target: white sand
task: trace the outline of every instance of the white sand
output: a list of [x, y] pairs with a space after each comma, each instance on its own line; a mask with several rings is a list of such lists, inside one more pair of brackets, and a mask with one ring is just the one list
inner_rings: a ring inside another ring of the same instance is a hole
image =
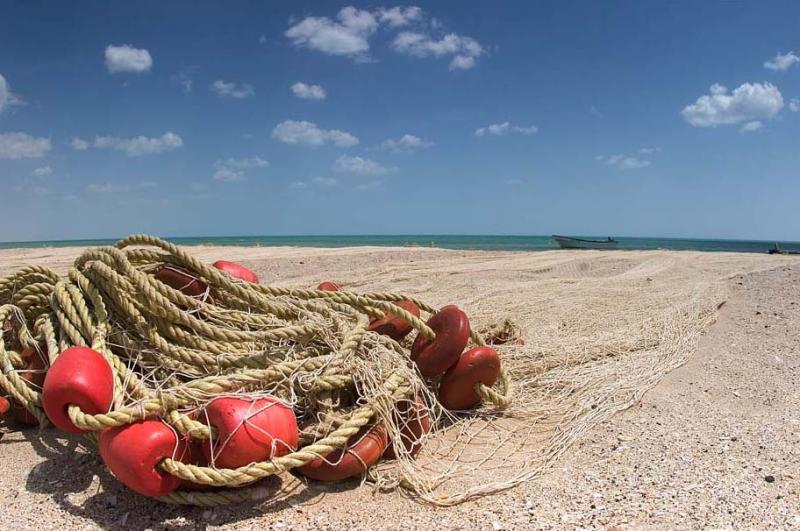
[[[430, 508], [393, 494], [379, 494], [354, 482], [307, 489], [291, 478], [280, 479], [288, 492], [260, 505], [209, 510], [160, 506], [131, 492], [113, 479], [96, 456], [72, 452], [76, 441], [51, 430], [7, 433], [0, 442], [4, 473], [0, 475], [0, 496], [4, 501], [0, 528], [128, 527], [136, 529], [205, 527], [298, 529], [387, 528], [546, 528], [655, 526], [659, 528], [744, 527], [800, 527], [800, 393], [797, 380], [800, 357], [800, 264], [792, 257], [747, 254], [658, 251], [513, 253], [394, 248], [360, 248], [336, 249], [197, 247], [191, 251], [204, 260], [231, 259], [253, 268], [264, 282], [311, 287], [322, 280], [335, 280], [356, 291], [375, 290], [403, 291], [438, 304], [458, 302], [478, 324], [492, 322], [499, 307], [509, 316], [519, 315], [522, 327], [535, 337], [534, 309], [528, 301], [543, 286], [568, 293], [576, 281], [588, 288], [611, 277], [660, 279], [678, 272], [694, 282], [699, 278], [724, 284], [727, 302], [713, 326], [685, 366], [671, 373], [633, 408], [593, 428], [544, 476], [507, 492], [447, 509]], [[65, 271], [79, 250], [65, 249], [0, 250], [0, 276], [32, 262]]]

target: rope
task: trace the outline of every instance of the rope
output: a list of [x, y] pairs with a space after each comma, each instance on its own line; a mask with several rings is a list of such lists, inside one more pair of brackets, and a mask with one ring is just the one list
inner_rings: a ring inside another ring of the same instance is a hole
[[[217, 428], [203, 421], [202, 411], [209, 402], [219, 396], [275, 396], [291, 404], [300, 424], [302, 445], [292, 453], [233, 469], [199, 466], [166, 457], [159, 465], [161, 471], [197, 484], [234, 488], [299, 467], [344, 447], [362, 427], [379, 421], [395, 427], [395, 405], [434, 384], [420, 378], [408, 356], [408, 343], [399, 343], [366, 330], [371, 319], [390, 312], [406, 320], [417, 333], [431, 340], [437, 336], [425, 322], [394, 303], [407, 299], [430, 315], [437, 310], [422, 301], [397, 293], [374, 292], [362, 294], [279, 287], [246, 283], [201, 262], [173, 244], [148, 235], [132, 235], [112, 246], [85, 250], [64, 278], [44, 267], [26, 267], [0, 281], [0, 388], [44, 424], [48, 421], [41, 407], [41, 393], [17, 373], [25, 369], [19, 349], [37, 346], [52, 364], [69, 346], [90, 346], [107, 360], [114, 376], [114, 399], [109, 411], [90, 415], [74, 404], [67, 407], [70, 420], [94, 441], [99, 431], [158, 416], [180, 433], [197, 440], [216, 440]], [[265, 489], [252, 487], [214, 492], [179, 491], [158, 499], [167, 503], [209, 506], [261, 499]], [[182, 268], [208, 287], [206, 295], [192, 298], [160, 281], [156, 275], [163, 266]], [[476, 391], [487, 406], [505, 407], [511, 403], [511, 384], [504, 370], [495, 386], [476, 385]], [[471, 331], [470, 338], [475, 345], [485, 345], [482, 337]]]

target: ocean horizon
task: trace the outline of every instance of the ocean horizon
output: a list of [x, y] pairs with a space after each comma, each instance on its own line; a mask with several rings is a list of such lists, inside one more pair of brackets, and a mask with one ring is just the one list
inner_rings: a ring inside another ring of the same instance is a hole
[[[559, 248], [551, 236], [493, 235], [295, 235], [291, 236], [236, 236], [164, 237], [168, 241], [185, 246], [209, 245], [230, 246], [261, 246], [336, 247], [371, 246], [424, 247], [464, 250], [522, 251], [545, 251]], [[718, 252], [735, 252], [766, 253], [777, 244], [783, 250], [800, 251], [800, 242], [792, 241], [645, 237], [615, 237], [619, 244], [616, 250], [654, 250], [658, 249]], [[0, 249], [96, 246], [114, 244], [118, 239], [77, 239], [67, 240], [0, 242]], [[605, 239], [605, 236], [576, 235], [576, 237]]]

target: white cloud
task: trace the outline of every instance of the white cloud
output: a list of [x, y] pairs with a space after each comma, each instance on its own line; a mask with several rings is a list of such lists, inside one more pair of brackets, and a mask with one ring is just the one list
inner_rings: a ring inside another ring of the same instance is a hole
[[13, 132], [11, 133], [0, 133], [0, 159], [42, 158], [51, 149], [51, 141], [46, 138], [37, 138], [21, 132]]
[[647, 167], [651, 165], [650, 161], [630, 156], [619, 154], [608, 156], [598, 155], [595, 159], [605, 164], [621, 170], [629, 170]]
[[373, 14], [368, 11], [349, 6], [340, 10], [335, 20], [325, 17], [307, 17], [291, 27], [285, 32], [285, 36], [289, 38], [294, 45], [316, 50], [331, 55], [337, 55], [355, 57], [364, 56], [369, 49], [368, 37], [378, 28], [378, 22]]
[[394, 151], [412, 151], [416, 149], [432, 147], [434, 144], [433, 142], [424, 140], [414, 135], [409, 134], [405, 134], [397, 140], [393, 139], [389, 139], [383, 142], [379, 147], [383, 149]]
[[759, 121], [751, 121], [746, 123], [740, 128], [739, 132], [742, 133], [752, 132], [760, 130], [763, 126], [763, 123]]
[[790, 111], [795, 112], [796, 112], [800, 111], [800, 99], [796, 98], [792, 98], [789, 103], [789, 107]]
[[76, 137], [70, 141], [70, 145], [74, 150], [83, 151], [87, 150], [90, 146], [89, 142], [80, 138]]
[[47, 176], [52, 174], [52, 168], [49, 166], [42, 166], [34, 169], [31, 173], [32, 176], [40, 177]]
[[226, 167], [220, 167], [215, 169], [213, 176], [214, 180], [222, 182], [235, 182], [244, 180], [244, 173], [241, 171]]
[[765, 62], [764, 61], [764, 68], [775, 71], [784, 71], [791, 67], [794, 64], [800, 62], [800, 57], [791, 51], [785, 54], [778, 53], [775, 57]]
[[639, 153], [644, 154], [651, 154], [657, 152], [659, 152], [663, 149], [660, 147], [644, 147], [639, 150]]
[[95, 183], [89, 184], [86, 188], [87, 191], [94, 193], [109, 193], [114, 189], [111, 183], [106, 182], [104, 183]]
[[348, 147], [353, 146], [359, 143], [358, 138], [344, 131], [338, 130], [327, 130], [319, 128], [314, 122], [287, 120], [280, 123], [273, 129], [272, 136], [282, 142], [290, 144], [297, 144], [320, 145], [330, 143], [340, 147]]
[[475, 135], [480, 137], [489, 134], [497, 136], [503, 136], [512, 133], [517, 133], [525, 135], [530, 135], [538, 132], [538, 127], [534, 125], [528, 126], [521, 126], [513, 125], [507, 121], [502, 123], [494, 124], [476, 129]]
[[378, 10], [378, 17], [381, 23], [385, 23], [391, 27], [402, 27], [422, 18], [423, 12], [419, 7], [413, 6], [403, 7], [382, 8]]
[[783, 99], [779, 90], [773, 84], [766, 83], [744, 83], [732, 92], [722, 85], [715, 84], [710, 87], [710, 94], [699, 97], [695, 103], [685, 107], [681, 113], [690, 124], [697, 127], [713, 127], [757, 120], [774, 118], [783, 107]]
[[11, 91], [11, 88], [4, 76], [0, 73], [0, 111], [7, 107], [15, 105], [21, 105], [24, 103], [22, 99]]
[[326, 92], [322, 86], [318, 85], [311, 85], [301, 82], [297, 82], [290, 87], [295, 96], [302, 99], [308, 99], [321, 100], [326, 98]]
[[171, 132], [167, 132], [160, 137], [155, 137], [151, 138], [142, 136], [127, 139], [123, 138], [105, 136], [101, 137], [96, 137], [93, 144], [95, 148], [106, 149], [111, 149], [123, 152], [130, 156], [138, 156], [156, 154], [176, 149], [184, 146], [181, 137]]
[[121, 46], [110, 45], [105, 48], [105, 63], [107, 68], [110, 73], [130, 72], [139, 73], [149, 71], [153, 63], [152, 58], [148, 50], [135, 48], [126, 44]]
[[309, 183], [312, 185], [319, 187], [324, 187], [329, 188], [338, 185], [338, 180], [334, 178], [326, 177], [315, 177], [309, 181], [299, 180], [290, 183], [289, 188], [297, 190], [305, 189], [309, 187]]
[[342, 155], [335, 161], [334, 170], [338, 172], [352, 173], [366, 175], [383, 175], [397, 170], [396, 168], [383, 166], [383, 165], [375, 161], [356, 156], [352, 156]]
[[315, 177], [312, 181], [313, 184], [321, 186], [329, 187], [334, 186], [338, 184], [338, 180], [334, 178], [326, 177]]
[[253, 86], [249, 84], [238, 84], [221, 80], [216, 80], [211, 86], [211, 90], [221, 97], [227, 96], [237, 99], [243, 99], [251, 97], [255, 94]]
[[198, 69], [197, 67], [191, 66], [183, 69], [176, 74], [169, 77], [171, 81], [179, 85], [184, 93], [188, 93], [192, 92], [193, 86], [193, 75]]
[[233, 158], [228, 158], [227, 160], [218, 162], [227, 166], [239, 169], [264, 168], [270, 165], [267, 161], [257, 156], [255, 157], [239, 159]]
[[453, 56], [450, 63], [450, 69], [471, 69], [475, 64], [475, 60], [486, 52], [477, 40], [472, 38], [452, 33], [445, 35], [440, 39], [436, 40], [427, 35], [416, 32], [405, 31], [398, 34], [392, 42], [392, 47], [396, 52], [416, 57], [433, 57]]
[[[381, 8], [370, 11], [349, 6], [340, 10], [335, 18], [309, 16], [291, 26], [285, 33], [294, 45], [319, 51], [331, 55], [345, 56], [357, 60], [369, 60], [370, 38], [380, 27], [394, 29], [408, 26], [415, 22], [419, 26], [425, 26], [436, 32], [441, 31], [441, 25], [437, 19], [427, 19], [423, 10], [415, 6]], [[449, 66], [451, 70], [464, 70], [474, 68], [477, 58], [486, 53], [485, 49], [473, 38], [451, 33], [444, 35], [440, 39], [417, 31], [403, 31], [396, 36], [391, 45], [396, 52], [417, 57], [451, 57]]]
[[269, 164], [267, 161], [258, 157], [239, 159], [231, 158], [224, 160], [219, 160], [214, 163], [215, 171], [213, 175], [214, 180], [222, 182], [233, 182], [240, 181], [245, 179], [245, 171], [249, 169], [260, 168], [266, 168]]
[[355, 185], [355, 190], [367, 190], [381, 186], [385, 181], [381, 179], [376, 179]]

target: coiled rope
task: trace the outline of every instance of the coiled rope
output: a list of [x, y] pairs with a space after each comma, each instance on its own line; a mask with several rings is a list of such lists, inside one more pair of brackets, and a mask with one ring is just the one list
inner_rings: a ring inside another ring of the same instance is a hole
[[[20, 352], [33, 348], [52, 364], [63, 351], [72, 346], [90, 346], [104, 357], [113, 371], [115, 392], [111, 409], [103, 414], [90, 415], [71, 405], [68, 417], [94, 441], [96, 432], [158, 416], [180, 433], [195, 439], [215, 439], [215, 429], [197, 416], [204, 404], [221, 395], [272, 395], [291, 403], [301, 422], [301, 444], [296, 452], [233, 469], [191, 465], [167, 457], [159, 465], [162, 471], [197, 484], [218, 487], [243, 487], [266, 477], [288, 471], [343, 447], [361, 428], [378, 420], [392, 426], [395, 404], [436, 385], [419, 377], [408, 357], [408, 345], [368, 331], [369, 320], [390, 312], [405, 319], [417, 333], [431, 340], [436, 335], [424, 321], [393, 303], [404, 300], [414, 302], [422, 311], [432, 315], [436, 309], [419, 300], [399, 293], [330, 291], [285, 288], [244, 282], [200, 261], [173, 244], [149, 235], [133, 235], [112, 246], [85, 250], [63, 278], [45, 267], [26, 267], [0, 281], [0, 388], [44, 425], [47, 421], [39, 390], [17, 373], [26, 366]], [[254, 486], [209, 492], [177, 491], [160, 499], [169, 503], [213, 506], [262, 498], [265, 489]], [[159, 281], [154, 274], [163, 266], [179, 267], [190, 272], [209, 287], [205, 296], [191, 297]], [[486, 405], [508, 406], [512, 394], [508, 375], [503, 370], [493, 388], [478, 383], [475, 389]], [[476, 345], [484, 345], [484, 340], [472, 331], [469, 338]]]

